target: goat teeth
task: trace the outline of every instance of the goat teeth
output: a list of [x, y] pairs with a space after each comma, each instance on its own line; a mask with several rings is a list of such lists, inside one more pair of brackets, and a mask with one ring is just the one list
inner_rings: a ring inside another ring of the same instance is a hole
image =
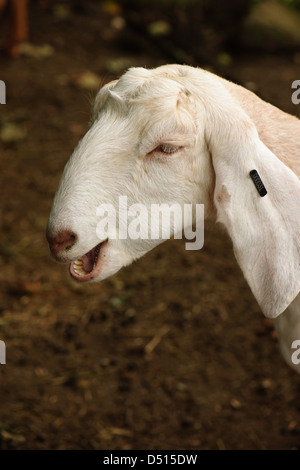
[[74, 266], [74, 270], [77, 275], [82, 276], [87, 274], [84, 270], [84, 269], [78, 266]]
[[82, 266], [83, 264], [83, 262], [81, 258], [79, 259], [77, 259], [74, 263], [75, 266]]

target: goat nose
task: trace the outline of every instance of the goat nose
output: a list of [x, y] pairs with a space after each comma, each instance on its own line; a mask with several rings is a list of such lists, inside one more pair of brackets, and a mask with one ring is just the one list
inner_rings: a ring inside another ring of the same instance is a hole
[[77, 238], [76, 234], [71, 231], [67, 230], [59, 232], [55, 237], [53, 237], [47, 233], [47, 237], [49, 245], [50, 250], [53, 256], [56, 257], [61, 252], [70, 250], [76, 242]]

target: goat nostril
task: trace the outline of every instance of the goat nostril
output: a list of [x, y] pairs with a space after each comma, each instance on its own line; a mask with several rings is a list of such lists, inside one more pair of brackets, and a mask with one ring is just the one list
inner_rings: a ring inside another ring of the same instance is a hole
[[48, 237], [49, 246], [51, 251], [53, 255], [57, 255], [59, 253], [63, 251], [69, 251], [74, 245], [76, 243], [77, 237], [73, 232], [69, 231], [61, 231], [54, 237]]

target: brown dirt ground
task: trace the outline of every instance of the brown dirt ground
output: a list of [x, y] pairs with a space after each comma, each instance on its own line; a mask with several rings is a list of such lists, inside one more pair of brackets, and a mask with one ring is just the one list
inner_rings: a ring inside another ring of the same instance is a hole
[[[83, 287], [77, 285], [68, 278], [67, 268], [53, 263], [49, 257], [44, 233], [53, 196], [65, 162], [87, 126], [90, 106], [89, 93], [69, 84], [68, 80], [86, 70], [95, 71], [105, 82], [116, 76], [106, 70], [105, 61], [120, 56], [115, 44], [108, 41], [107, 26], [103, 17], [73, 14], [70, 21], [59, 22], [51, 15], [37, 9], [32, 15], [31, 37], [35, 44], [51, 44], [56, 49], [53, 55], [42, 60], [26, 57], [15, 60], [0, 59], [1, 78], [7, 83], [7, 105], [1, 107], [0, 119], [16, 123], [28, 133], [24, 139], [9, 145], [0, 144], [1, 159], [0, 336], [7, 346], [7, 364], [0, 367], [0, 449], [300, 449], [300, 378], [286, 366], [280, 354], [271, 322], [264, 319], [235, 261], [229, 239], [215, 227], [207, 227], [204, 248], [198, 252], [186, 252], [183, 241], [170, 241], [159, 247], [142, 259], [102, 283]], [[299, 55], [282, 56], [247, 56], [234, 58], [233, 63], [222, 71], [224, 75], [255, 89], [260, 96], [299, 117], [300, 108], [291, 103], [291, 82], [300, 78]], [[129, 56], [132, 65], [156, 66], [165, 61], [164, 57], [140, 55]], [[147, 347], [153, 338], [159, 339], [152, 351]]]

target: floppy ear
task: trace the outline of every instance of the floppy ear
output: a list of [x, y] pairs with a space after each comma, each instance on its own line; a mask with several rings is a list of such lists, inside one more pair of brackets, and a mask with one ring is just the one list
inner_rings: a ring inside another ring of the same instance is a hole
[[[265, 316], [274, 318], [283, 312], [299, 293], [300, 283], [300, 182], [296, 175], [267, 148], [259, 138], [256, 128], [251, 120], [241, 109], [233, 110], [216, 125], [217, 119], [213, 122], [218, 129], [211, 129], [209, 143], [215, 175], [214, 203], [217, 209], [218, 221], [225, 225], [233, 243], [234, 253], [246, 279]], [[249, 175], [252, 170], [256, 170], [268, 194], [258, 182], [258, 189]]]

